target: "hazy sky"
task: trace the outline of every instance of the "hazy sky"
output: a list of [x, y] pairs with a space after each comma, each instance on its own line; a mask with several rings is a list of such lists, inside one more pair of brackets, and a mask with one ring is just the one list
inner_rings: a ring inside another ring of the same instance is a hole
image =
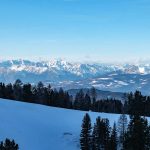
[[0, 0], [0, 58], [28, 58], [32, 59], [39, 58], [55, 58], [60, 57], [72, 60], [92, 60], [113, 61], [117, 60], [124, 61], [139, 59], [145, 59], [150, 57], [150, 0]]

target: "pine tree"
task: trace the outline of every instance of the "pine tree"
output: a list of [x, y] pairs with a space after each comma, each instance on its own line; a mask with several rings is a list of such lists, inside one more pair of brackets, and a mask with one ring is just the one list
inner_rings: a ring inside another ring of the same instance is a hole
[[[145, 141], [146, 139], [145, 144], [145, 148], [146, 150], [150, 150], [150, 125], [148, 125], [148, 122], [145, 122], [147, 125], [145, 133]], [[147, 121], [147, 120], [146, 119], [146, 121]]]
[[149, 138], [150, 138], [149, 135], [149, 128], [148, 123], [146, 119], [137, 115], [133, 116], [131, 116], [131, 118], [126, 135], [125, 145], [125, 149], [129, 149], [134, 150], [134, 149], [139, 150], [145, 150], [149, 149], [149, 141], [150, 143]]
[[65, 108], [65, 93], [63, 89], [61, 88], [60, 88], [58, 93], [59, 95], [58, 101], [58, 105], [63, 108]]
[[117, 150], [117, 145], [118, 141], [117, 134], [116, 124], [114, 123], [113, 129], [112, 129], [110, 138], [110, 142], [109, 146], [111, 150]]
[[92, 150], [97, 150], [98, 145], [97, 147], [96, 143], [97, 145], [96, 140], [96, 135], [97, 137], [96, 133], [97, 127], [95, 123], [94, 126], [92, 133], [92, 141], [91, 139], [92, 146]]
[[125, 114], [121, 114], [123, 115], [120, 115], [118, 122], [118, 126], [117, 129], [119, 137], [119, 147], [121, 147], [121, 149], [124, 149], [124, 144], [123, 146], [125, 139], [125, 134], [127, 130], [128, 124], [127, 116]]
[[140, 91], [136, 91], [134, 94], [132, 93], [131, 92], [128, 96], [128, 113], [132, 115], [145, 115], [145, 111], [146, 97], [142, 95]]
[[38, 94], [37, 87], [36, 86], [32, 86], [33, 101], [35, 103], [39, 103], [38, 100]]
[[99, 116], [96, 120], [96, 124], [95, 122], [94, 127], [92, 135], [92, 150], [100, 150], [101, 138], [101, 127], [100, 129], [101, 125], [101, 119]]
[[89, 95], [87, 93], [84, 98], [84, 101], [83, 108], [84, 106], [83, 110], [88, 111], [90, 110], [91, 104], [91, 99]]
[[32, 88], [31, 84], [24, 84], [22, 90], [22, 95], [23, 101], [28, 102], [33, 102], [33, 97], [31, 88]]
[[10, 141], [12, 140], [6, 139], [4, 143], [2, 141], [0, 144], [0, 150], [19, 150], [19, 148], [18, 144], [16, 144], [14, 140]]
[[37, 91], [38, 103], [43, 104], [44, 104], [44, 84], [40, 81], [37, 86]]
[[23, 84], [21, 80], [17, 79], [13, 85], [14, 95], [15, 100], [22, 100], [22, 86]]
[[103, 126], [102, 131], [103, 129], [103, 141], [104, 139], [103, 143], [104, 141], [103, 145], [104, 143], [104, 148], [105, 150], [109, 150], [109, 145], [110, 133], [110, 129], [109, 120], [107, 119], [102, 119]]
[[75, 97], [74, 105], [74, 109], [77, 109], [82, 110], [84, 107], [84, 93], [82, 89], [78, 92], [77, 93]]
[[14, 98], [14, 96], [13, 87], [11, 83], [7, 85], [6, 86], [5, 91], [6, 89], [5, 94], [7, 99], [9, 99], [13, 100]]
[[95, 87], [93, 87], [90, 89], [90, 93], [92, 94], [90, 94], [92, 98], [92, 103], [95, 103], [97, 96], [96, 90]]
[[96, 120], [96, 124], [94, 126], [92, 137], [92, 141], [94, 141], [94, 143], [92, 143], [92, 146], [94, 150], [109, 150], [109, 143], [110, 133], [109, 120], [107, 119], [101, 119], [99, 116]]
[[49, 105], [50, 101], [50, 93], [47, 87], [44, 87], [43, 96], [43, 104], [45, 105]]
[[90, 116], [86, 113], [83, 119], [81, 132], [80, 137], [80, 142], [81, 150], [90, 150], [91, 148], [91, 127], [92, 129], [91, 125], [91, 121]]

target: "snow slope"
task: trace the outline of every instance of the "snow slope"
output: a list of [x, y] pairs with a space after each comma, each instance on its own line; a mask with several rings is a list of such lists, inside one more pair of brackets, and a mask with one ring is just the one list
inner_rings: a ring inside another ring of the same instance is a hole
[[[57, 108], [44, 106], [35, 104], [31, 104], [13, 101], [0, 99], [0, 121], [1, 119], [0, 128], [0, 140], [4, 140], [6, 137], [15, 139], [15, 140], [19, 145], [21, 150], [75, 150], [79, 150], [79, 138], [82, 120], [84, 115], [87, 112]], [[89, 112], [93, 123], [98, 115], [99, 116], [109, 119], [112, 125], [114, 121], [118, 120], [119, 115], [102, 113], [97, 113]]]

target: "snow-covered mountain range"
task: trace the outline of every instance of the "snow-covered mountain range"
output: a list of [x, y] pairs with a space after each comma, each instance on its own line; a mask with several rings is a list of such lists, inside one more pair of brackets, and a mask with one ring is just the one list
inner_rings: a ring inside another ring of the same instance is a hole
[[86, 63], [81, 63], [69, 62], [62, 60], [40, 61], [35, 61], [37, 62], [26, 60], [0, 60], [0, 81], [6, 83], [13, 82], [17, 79], [21, 79], [24, 82], [36, 83], [40, 81], [47, 83], [53, 84], [51, 85], [57, 88], [58, 87], [64, 87], [65, 89], [80, 88], [87, 88], [93, 86], [101, 90], [109, 90], [113, 91], [124, 92], [133, 91], [137, 89], [140, 90], [146, 94], [150, 94], [150, 63], [127, 64], [114, 64], [94, 63], [90, 64]]

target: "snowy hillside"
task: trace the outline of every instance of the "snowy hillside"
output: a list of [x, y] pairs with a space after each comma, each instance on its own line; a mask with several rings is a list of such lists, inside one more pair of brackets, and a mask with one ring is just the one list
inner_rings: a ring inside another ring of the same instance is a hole
[[111, 64], [95, 63], [91, 64], [83, 63], [68, 62], [63, 60], [57, 60], [43, 61], [35, 62], [27, 60], [8, 60], [4, 61], [0, 61], [0, 81], [6, 83], [10, 82], [14, 82], [16, 79], [20, 79], [24, 82], [36, 83], [41, 81], [47, 84], [50, 83], [54, 87], [58, 88], [63, 86], [65, 89], [84, 88], [89, 88], [93, 86], [100, 90], [104, 90], [116, 92], [126, 92], [138, 90], [142, 91], [145, 94], [150, 94], [150, 63], [124, 64]]
[[[0, 140], [4, 140], [6, 137], [15, 139], [15, 140], [19, 145], [21, 150], [61, 150], [79, 150], [79, 138], [82, 120], [85, 113], [80, 111], [70, 110], [58, 108], [42, 106], [40, 105], [23, 103], [19, 102], [12, 101], [0, 99], [0, 116], [1, 120], [0, 127]], [[89, 112], [93, 122], [95, 122], [96, 117], [99, 116], [109, 119], [111, 124], [118, 119], [119, 115], [101, 113], [97, 113]]]

